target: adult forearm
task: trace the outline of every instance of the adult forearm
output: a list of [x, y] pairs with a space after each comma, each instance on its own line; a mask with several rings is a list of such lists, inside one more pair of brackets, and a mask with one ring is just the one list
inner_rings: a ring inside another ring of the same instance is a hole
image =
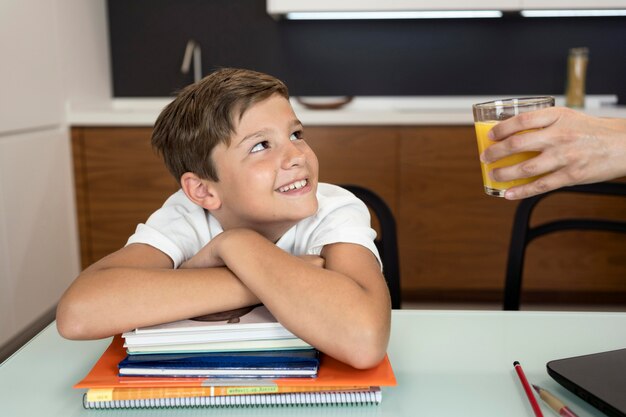
[[611, 119], [612, 127], [606, 139], [610, 148], [610, 158], [607, 158], [606, 163], [609, 164], [609, 171], [603, 180], [608, 180], [624, 176], [626, 176], [626, 119]]
[[72, 339], [92, 339], [106, 337], [142, 326], [157, 324], [236, 308], [257, 303], [257, 298], [226, 268], [218, 268], [187, 270], [159, 269], [116, 267], [84, 272], [74, 283], [62, 297], [57, 310], [57, 326], [63, 336]]

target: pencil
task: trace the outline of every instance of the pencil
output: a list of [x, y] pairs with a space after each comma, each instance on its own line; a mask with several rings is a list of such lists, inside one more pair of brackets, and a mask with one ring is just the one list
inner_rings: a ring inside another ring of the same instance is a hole
[[550, 392], [538, 386], [533, 384], [533, 387], [537, 392], [542, 400], [553, 410], [558, 414], [563, 417], [578, 417], [574, 412], [570, 410], [567, 406]]
[[534, 413], [536, 417], [543, 417], [542, 412], [530, 386], [522, 368], [519, 362], [515, 361], [513, 364], [519, 378], [530, 403]]

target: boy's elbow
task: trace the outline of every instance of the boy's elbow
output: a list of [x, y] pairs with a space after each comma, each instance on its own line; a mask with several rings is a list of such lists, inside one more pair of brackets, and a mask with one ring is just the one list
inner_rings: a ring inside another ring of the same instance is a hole
[[56, 325], [58, 333], [65, 339], [74, 340], [83, 340], [81, 329], [77, 326], [72, 323], [69, 323], [65, 321], [57, 319]]
[[384, 358], [387, 351], [389, 336], [389, 328], [384, 326], [378, 330], [370, 328], [370, 331], [362, 331], [355, 340], [353, 347], [347, 354], [347, 358], [346, 363], [357, 369], [367, 369], [372, 368], [379, 364]]
[[59, 334], [66, 339], [75, 340], [81, 340], [90, 339], [88, 323], [84, 319], [84, 315], [80, 314], [79, 309], [74, 305], [63, 300], [62, 299], [57, 307], [56, 318], [56, 324]]
[[369, 369], [374, 367], [382, 361], [386, 354], [386, 350], [376, 349], [362, 349], [358, 352], [354, 352], [349, 359], [347, 363], [351, 366], [357, 369]]

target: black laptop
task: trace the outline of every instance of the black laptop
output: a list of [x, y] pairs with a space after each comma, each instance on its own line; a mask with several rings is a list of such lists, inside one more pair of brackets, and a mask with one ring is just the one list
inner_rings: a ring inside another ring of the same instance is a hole
[[548, 362], [547, 367], [548, 374], [563, 386], [611, 417], [626, 417], [626, 349], [611, 351], [561, 359]]

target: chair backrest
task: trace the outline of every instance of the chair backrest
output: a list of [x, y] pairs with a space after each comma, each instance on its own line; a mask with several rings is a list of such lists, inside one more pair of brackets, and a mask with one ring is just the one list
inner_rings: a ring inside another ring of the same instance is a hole
[[388, 206], [382, 198], [372, 191], [361, 186], [353, 185], [339, 185], [343, 188], [351, 192], [358, 198], [364, 202], [377, 218], [380, 226], [380, 232], [375, 241], [376, 246], [379, 251], [383, 265], [383, 272], [389, 288], [391, 299], [392, 308], [397, 309], [401, 308], [401, 297], [400, 278], [396, 223], [393, 214]]
[[575, 219], [571, 218], [547, 222], [530, 228], [529, 223], [533, 209], [542, 199], [554, 193], [565, 192], [605, 195], [626, 196], [626, 183], [615, 183], [608, 182], [566, 187], [523, 200], [519, 204], [516, 210], [512, 231], [507, 264], [503, 306], [503, 310], [519, 310], [522, 279], [526, 248], [529, 243], [539, 237], [554, 232], [565, 230], [589, 230], [619, 232], [626, 233], [626, 222], [596, 219]]

